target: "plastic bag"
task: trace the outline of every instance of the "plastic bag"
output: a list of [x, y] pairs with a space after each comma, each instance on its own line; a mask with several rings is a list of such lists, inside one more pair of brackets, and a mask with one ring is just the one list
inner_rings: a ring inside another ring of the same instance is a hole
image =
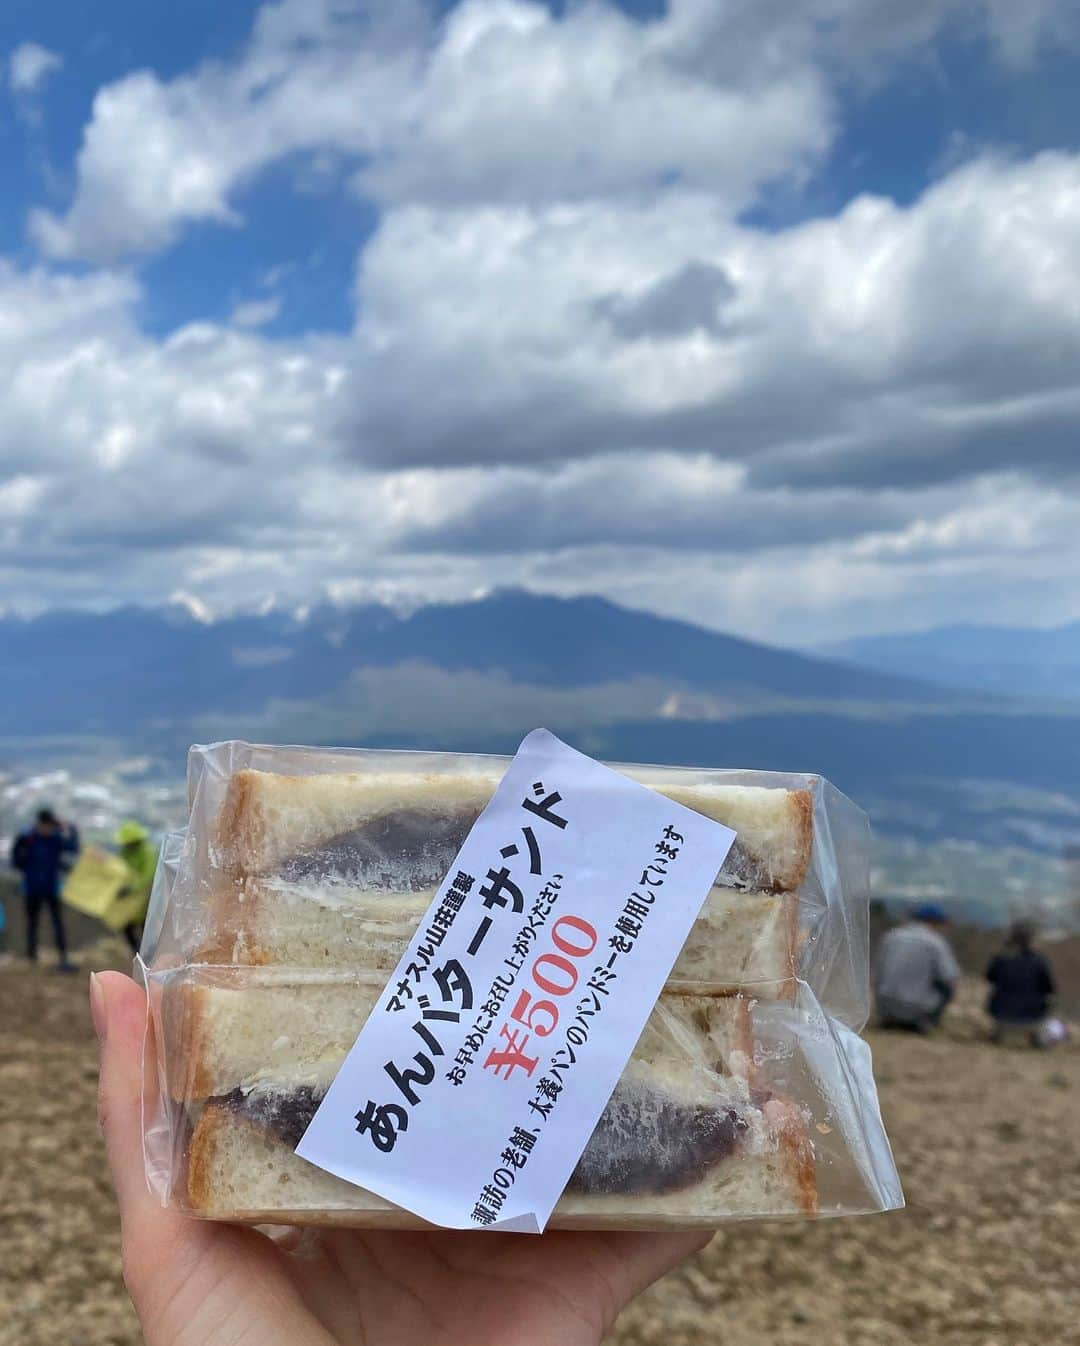
[[1069, 1040], [1069, 1029], [1065, 1021], [1056, 1016], [1049, 1016], [1040, 1023], [1037, 1030], [1037, 1038], [1040, 1046], [1047, 1048], [1058, 1045]]
[[[463, 834], [499, 781], [508, 759], [457, 754], [268, 747], [234, 742], [193, 748], [189, 757], [190, 827], [166, 839], [139, 965], [148, 993], [148, 1105], [144, 1128], [147, 1177], [161, 1199], [200, 1216], [261, 1222], [413, 1227], [416, 1217], [297, 1158], [293, 1150], [451, 863]], [[616, 770], [734, 827], [738, 837], [550, 1223], [551, 1227], [644, 1228], [711, 1226], [732, 1219], [872, 1212], [899, 1207], [904, 1200], [878, 1110], [867, 1045], [856, 1036], [868, 1016], [868, 829], [864, 815], [822, 778], [810, 775], [616, 765]]]

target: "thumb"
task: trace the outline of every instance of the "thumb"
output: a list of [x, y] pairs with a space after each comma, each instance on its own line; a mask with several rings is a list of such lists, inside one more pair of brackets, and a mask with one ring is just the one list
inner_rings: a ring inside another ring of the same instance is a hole
[[[100, 1073], [97, 1116], [104, 1136], [107, 1159], [120, 1210], [125, 1281], [138, 1307], [151, 1288], [188, 1272], [205, 1250], [213, 1231], [164, 1207], [147, 1185], [143, 1159], [143, 1110], [156, 1106], [156, 1067], [152, 1035], [147, 1032], [146, 993], [130, 978], [116, 971], [90, 975], [90, 1009], [100, 1045]], [[146, 1052], [145, 1089], [143, 1063], [144, 1039]]]
[[225, 1346], [251, 1339], [257, 1330], [263, 1343], [328, 1341], [322, 1332], [310, 1336], [310, 1319], [297, 1290], [283, 1271], [285, 1259], [272, 1243], [251, 1229], [239, 1229], [194, 1219], [164, 1207], [146, 1184], [142, 1149], [143, 1113], [157, 1107], [157, 1074], [153, 1034], [147, 1031], [146, 994], [126, 975], [110, 972], [91, 977], [90, 996], [92, 1015], [101, 1046], [99, 1117], [121, 1216], [124, 1278], [139, 1315], [148, 1346], [166, 1346], [193, 1340]]

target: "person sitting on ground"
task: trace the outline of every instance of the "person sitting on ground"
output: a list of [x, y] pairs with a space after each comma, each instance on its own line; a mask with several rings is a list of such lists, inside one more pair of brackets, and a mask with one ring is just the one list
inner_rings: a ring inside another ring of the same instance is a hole
[[936, 1027], [953, 995], [961, 971], [950, 946], [942, 932], [949, 922], [945, 912], [936, 905], [923, 905], [916, 910], [911, 920], [887, 932], [881, 941], [875, 979], [876, 1002], [881, 1027], [925, 1033]]
[[17, 837], [13, 844], [10, 858], [12, 866], [22, 872], [26, 920], [27, 956], [31, 962], [37, 962], [38, 944], [38, 927], [42, 906], [48, 907], [58, 955], [57, 971], [68, 973], [77, 970], [67, 957], [67, 943], [60, 903], [61, 877], [71, 856], [79, 851], [78, 831], [72, 824], [62, 823], [50, 808], [42, 808], [37, 813], [34, 826]]
[[1008, 1029], [1026, 1029], [1033, 1047], [1041, 1045], [1039, 1026], [1048, 1014], [1055, 991], [1050, 965], [1044, 955], [1033, 948], [1034, 930], [1026, 923], [1017, 923], [1012, 927], [1004, 950], [991, 961], [986, 976], [991, 988], [987, 1009], [993, 1021], [991, 1039], [1000, 1043]]
[[143, 825], [133, 820], [127, 820], [120, 824], [114, 836], [121, 857], [127, 866], [129, 877], [120, 895], [138, 899], [136, 912], [124, 928], [124, 933], [133, 951], [138, 952], [154, 879], [158, 856], [157, 849], [151, 844], [149, 833]]

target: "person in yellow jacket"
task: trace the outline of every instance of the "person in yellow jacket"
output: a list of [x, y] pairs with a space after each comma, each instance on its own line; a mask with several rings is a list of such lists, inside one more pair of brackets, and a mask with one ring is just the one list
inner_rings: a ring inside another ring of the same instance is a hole
[[138, 911], [124, 928], [124, 933], [134, 952], [138, 951], [151, 893], [158, 857], [157, 849], [151, 844], [149, 833], [143, 825], [133, 820], [128, 820], [120, 824], [114, 837], [120, 855], [128, 869], [129, 879], [120, 895], [139, 899]]

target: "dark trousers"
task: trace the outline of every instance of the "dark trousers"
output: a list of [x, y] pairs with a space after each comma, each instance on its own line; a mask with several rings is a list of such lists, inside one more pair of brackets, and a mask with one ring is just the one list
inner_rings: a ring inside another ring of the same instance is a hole
[[54, 894], [38, 894], [28, 893], [24, 895], [26, 919], [27, 955], [32, 960], [36, 960], [38, 949], [38, 925], [42, 907], [47, 907], [51, 919], [56, 947], [62, 962], [66, 961], [67, 945], [59, 897]]

